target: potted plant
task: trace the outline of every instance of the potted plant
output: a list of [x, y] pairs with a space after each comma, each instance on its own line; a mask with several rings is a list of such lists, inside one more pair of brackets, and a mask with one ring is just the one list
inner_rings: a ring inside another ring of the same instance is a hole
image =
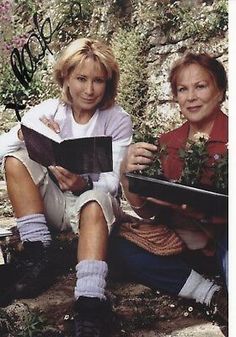
[[[180, 149], [178, 154], [183, 163], [183, 167], [182, 172], [178, 180], [170, 181], [164, 176], [162, 168], [162, 160], [169, 154], [165, 145], [161, 145], [158, 139], [152, 143], [158, 146], [158, 151], [156, 152], [152, 166], [142, 171], [135, 172], [134, 174], [128, 174], [130, 185], [130, 190], [143, 195], [156, 197], [168, 201], [178, 203], [187, 203], [193, 206], [206, 210], [207, 212], [224, 213], [227, 211], [228, 173], [228, 151], [223, 155], [215, 154], [212, 159], [209, 155], [207, 148], [208, 135], [203, 133], [197, 133], [193, 139], [187, 141], [185, 147]], [[210, 170], [210, 183], [205, 183], [203, 178], [205, 170]], [[145, 137], [142, 141], [147, 141]]]

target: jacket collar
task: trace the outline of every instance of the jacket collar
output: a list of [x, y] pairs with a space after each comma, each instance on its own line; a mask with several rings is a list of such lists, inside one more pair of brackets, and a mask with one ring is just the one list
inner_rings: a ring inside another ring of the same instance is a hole
[[[228, 139], [228, 117], [220, 110], [218, 110], [210, 135], [208, 142], [217, 141], [227, 143]], [[183, 125], [176, 129], [166, 134], [166, 137], [164, 135], [163, 140], [166, 138], [164, 142], [169, 146], [173, 148], [177, 148], [185, 147], [186, 142], [188, 137], [190, 125], [188, 121], [183, 124]]]
[[212, 130], [210, 136], [209, 141], [217, 141], [227, 143], [228, 139], [228, 117], [220, 110], [219, 110], [216, 116]]

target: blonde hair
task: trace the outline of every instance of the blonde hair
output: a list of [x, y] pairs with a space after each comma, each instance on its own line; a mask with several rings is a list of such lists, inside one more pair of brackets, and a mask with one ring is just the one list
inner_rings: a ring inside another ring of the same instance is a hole
[[62, 90], [61, 91], [61, 99], [65, 102], [71, 105], [72, 101], [67, 84], [66, 86], [65, 81], [78, 64], [82, 64], [87, 58], [91, 58], [98, 63], [101, 67], [106, 73], [106, 88], [104, 96], [102, 100], [99, 105], [99, 109], [105, 109], [110, 107], [114, 104], [117, 93], [117, 90], [119, 78], [119, 68], [118, 64], [110, 47], [109, 47], [104, 43], [100, 41], [89, 38], [81, 38], [72, 42], [66, 47], [57, 61], [54, 67], [54, 76], [55, 80]]

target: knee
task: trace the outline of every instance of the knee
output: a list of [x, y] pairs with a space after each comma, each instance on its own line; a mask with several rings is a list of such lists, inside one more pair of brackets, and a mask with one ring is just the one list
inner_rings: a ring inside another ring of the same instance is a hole
[[4, 166], [6, 177], [17, 177], [24, 168], [24, 166], [21, 162], [21, 161], [14, 157], [8, 156], [5, 160], [5, 168]]
[[95, 201], [90, 201], [83, 206], [81, 210], [81, 219], [82, 221], [87, 219], [88, 218], [93, 221], [104, 220], [105, 220], [103, 212], [101, 206]]

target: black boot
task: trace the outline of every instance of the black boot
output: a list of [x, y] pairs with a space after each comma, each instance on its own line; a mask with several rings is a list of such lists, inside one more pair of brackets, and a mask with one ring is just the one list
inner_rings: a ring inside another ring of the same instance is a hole
[[17, 281], [14, 286], [14, 298], [30, 298], [38, 296], [41, 292], [49, 287], [52, 283], [54, 279], [54, 275], [51, 262], [50, 253], [51, 247], [44, 247], [43, 243], [39, 241], [34, 242], [23, 242], [24, 249], [23, 253], [18, 262], [16, 262], [19, 276], [20, 275]]
[[214, 316], [219, 316], [226, 324], [228, 321], [228, 296], [227, 291], [223, 288], [219, 289], [221, 290], [215, 292], [212, 297], [210, 306], [211, 312]]
[[110, 303], [106, 300], [102, 300], [95, 298], [85, 297], [81, 296], [75, 303], [75, 308], [76, 314], [74, 319], [75, 321], [75, 337], [108, 337], [110, 328], [109, 327], [109, 323], [111, 323], [111, 308]]
[[0, 266], [0, 307], [4, 307], [10, 304], [14, 298], [13, 291], [14, 293], [14, 285], [17, 279], [17, 274], [13, 264], [9, 263], [2, 266]]

